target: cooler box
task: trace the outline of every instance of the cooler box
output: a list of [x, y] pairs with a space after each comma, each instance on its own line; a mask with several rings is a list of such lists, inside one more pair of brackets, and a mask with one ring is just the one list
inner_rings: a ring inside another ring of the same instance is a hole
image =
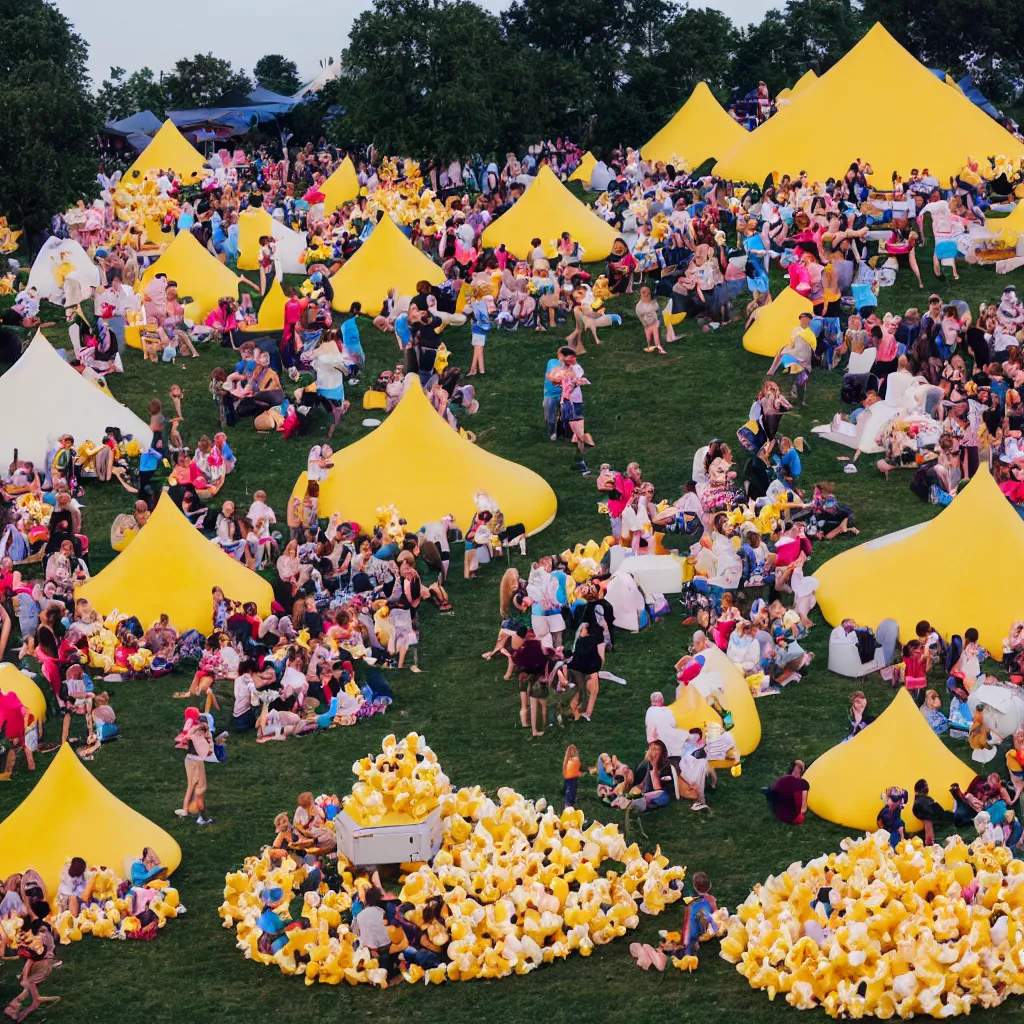
[[413, 824], [360, 826], [343, 810], [339, 811], [334, 820], [338, 849], [354, 866], [430, 861], [441, 848], [442, 834], [440, 811], [436, 809], [422, 822]]

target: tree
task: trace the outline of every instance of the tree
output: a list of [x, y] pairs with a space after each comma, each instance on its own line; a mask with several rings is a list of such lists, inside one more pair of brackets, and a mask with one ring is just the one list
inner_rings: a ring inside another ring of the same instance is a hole
[[342, 56], [345, 117], [331, 119], [330, 134], [340, 144], [372, 141], [383, 152], [446, 160], [473, 152], [488, 153], [522, 141], [524, 97], [503, 83], [519, 82], [516, 55], [506, 52], [498, 19], [467, 0], [377, 0], [374, 8], [360, 15], [352, 26], [349, 47]]
[[228, 61], [208, 53], [180, 59], [175, 63], [173, 72], [164, 76], [163, 82], [169, 109], [192, 109], [213, 106], [227, 94], [236, 92], [247, 93], [252, 89], [253, 82], [243, 70], [236, 71]]
[[151, 68], [145, 67], [128, 75], [123, 67], [111, 67], [110, 78], [103, 81], [97, 94], [97, 103], [104, 120], [118, 120], [147, 109], [162, 119], [166, 110], [166, 93]]
[[259, 59], [253, 68], [253, 74], [256, 81], [260, 86], [283, 95], [291, 96], [298, 92], [303, 83], [299, 79], [297, 65], [292, 61], [279, 54], [269, 54]]
[[0, 154], [0, 211], [32, 234], [46, 228], [53, 213], [96, 191], [94, 139], [99, 128], [98, 112], [88, 89], [88, 47], [65, 16], [44, 0], [2, 0], [2, 31], [0, 35]]

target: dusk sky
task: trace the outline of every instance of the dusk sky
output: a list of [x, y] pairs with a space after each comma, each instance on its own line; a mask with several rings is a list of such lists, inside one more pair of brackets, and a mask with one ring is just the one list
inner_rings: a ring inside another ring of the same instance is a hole
[[[179, 57], [211, 51], [250, 73], [257, 59], [268, 53], [280, 53], [295, 61], [304, 80], [312, 79], [319, 72], [319, 61], [329, 56], [337, 57], [347, 44], [349, 30], [356, 15], [372, 6], [370, 0], [336, 0], [296, 10], [277, 0], [248, 0], [244, 4], [203, 0], [176, 0], [172, 5], [154, 0], [141, 0], [112, 6], [93, 0], [57, 0], [57, 5], [90, 45], [90, 72], [96, 87], [108, 75], [111, 66], [122, 66], [130, 72], [146, 65], [157, 71], [168, 71]], [[698, 5], [718, 8], [742, 24], [759, 20], [771, 4], [751, 0], [717, 0]], [[499, 11], [508, 6], [509, 0], [477, 0], [486, 9]], [[321, 14], [328, 14], [324, 24], [317, 23]]]

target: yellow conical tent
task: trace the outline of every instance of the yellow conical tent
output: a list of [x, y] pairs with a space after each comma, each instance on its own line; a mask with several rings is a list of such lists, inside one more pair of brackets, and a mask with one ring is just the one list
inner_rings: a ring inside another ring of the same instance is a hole
[[521, 259], [529, 258], [533, 238], [540, 238], [543, 246], [547, 247], [549, 241], [558, 239], [562, 232], [568, 231], [584, 249], [588, 260], [601, 260], [608, 256], [618, 235], [614, 229], [573, 196], [547, 165], [543, 165], [520, 199], [504, 214], [486, 228], [481, 238], [485, 247], [496, 247], [503, 243], [509, 251]]
[[894, 785], [910, 793], [910, 802], [902, 815], [908, 831], [918, 831], [923, 825], [911, 811], [915, 783], [922, 778], [928, 782], [931, 797], [949, 811], [953, 805], [950, 786], [956, 783], [966, 790], [976, 772], [953, 754], [933, 731], [907, 690], [901, 688], [887, 709], [870, 725], [851, 739], [831, 748], [812, 763], [803, 776], [809, 784], [808, 807], [821, 818], [852, 829], [874, 831], [878, 814], [884, 803], [883, 793]]
[[125, 614], [136, 616], [146, 630], [165, 612], [179, 633], [194, 628], [205, 634], [212, 629], [212, 587], [219, 586], [228, 598], [237, 602], [256, 602], [260, 616], [269, 614], [273, 593], [271, 585], [204, 537], [185, 517], [168, 494], [164, 493], [147, 523], [124, 552], [98, 574], [76, 590], [76, 597], [88, 599], [103, 616], [116, 609]]
[[186, 305], [186, 316], [195, 320], [202, 320], [214, 309], [221, 298], [228, 296], [238, 298], [239, 278], [198, 242], [190, 232], [183, 231], [178, 233], [162, 255], [146, 269], [141, 279], [140, 290], [144, 289], [157, 273], [166, 273], [168, 280], [177, 281], [179, 298], [192, 300]]
[[380, 312], [390, 289], [397, 288], [400, 295], [414, 295], [418, 281], [425, 280], [436, 286], [444, 282], [443, 270], [415, 246], [386, 213], [356, 252], [330, 279], [334, 288], [333, 309], [347, 313], [354, 301], [361, 302], [363, 314], [374, 316]]
[[[414, 530], [451, 512], [462, 529], [467, 530], [475, 513], [474, 492], [485, 490], [502, 510], [506, 526], [521, 523], [530, 535], [546, 527], [555, 517], [558, 502], [550, 485], [534, 471], [490, 453], [461, 436], [440, 417], [422, 391], [415, 373], [406, 376], [406, 391], [393, 412], [374, 432], [331, 456], [334, 467], [320, 484], [319, 510], [324, 517], [338, 512], [343, 520], [354, 520], [365, 529], [375, 521], [377, 508], [393, 504]], [[301, 474], [292, 495], [305, 493], [306, 474]], [[406, 453], [396, 472], [395, 453]]]
[[360, 187], [356, 170], [351, 159], [347, 155], [336, 170], [327, 179], [320, 188], [324, 196], [324, 206], [325, 214], [329, 214], [345, 203], [353, 200], [359, 197]]
[[[1000, 491], [984, 464], [956, 498], [923, 528], [890, 541], [885, 536], [840, 553], [814, 572], [819, 584], [816, 594], [823, 616], [835, 626], [846, 618], [874, 627], [885, 617], [898, 620], [903, 637], [912, 637], [915, 623], [927, 619], [941, 635], [962, 634], [968, 627], [977, 627], [983, 647], [997, 652], [1024, 605], [1024, 581], [1014, 564], [1014, 553], [1024, 549], [1024, 523]], [[964, 569], [951, 577], [948, 556], [952, 551]]]
[[785, 287], [772, 302], [763, 308], [759, 316], [744, 334], [742, 341], [743, 347], [752, 353], [773, 358], [789, 341], [793, 328], [799, 326], [799, 313], [813, 311], [811, 301], [789, 287]]
[[[841, 176], [858, 157], [871, 165], [876, 182], [888, 183], [894, 172], [906, 177], [913, 168], [926, 168], [942, 183], [961, 171], [970, 153], [981, 158], [1002, 154], [1015, 161], [1024, 154], [1024, 145], [964, 96], [944, 84], [905, 50], [880, 24], [876, 24], [855, 47], [813, 85], [805, 88], [781, 116], [771, 118], [719, 159], [713, 170], [717, 176], [738, 181], [761, 181], [772, 171], [795, 174], [805, 169], [813, 183]], [[941, 125], [941, 130], [923, 133], [907, 130], [906, 109], [893, 97], [912, 97], [917, 117], [930, 124]], [[843, 111], [841, 130], [821, 132], [822, 125], [835, 123], [837, 110]]]
[[47, 708], [44, 694], [35, 681], [12, 664], [3, 662], [0, 666], [0, 693], [14, 693], [35, 717], [41, 723], [45, 722], [47, 715]]
[[264, 297], [257, 313], [257, 324], [250, 326], [242, 326], [241, 331], [251, 333], [259, 333], [281, 331], [284, 327], [284, 309], [286, 298], [279, 280], [275, 279]]
[[155, 134], [152, 140], [125, 174], [123, 180], [128, 183], [138, 183], [148, 171], [173, 170], [184, 183], [192, 183], [203, 176], [205, 158], [184, 138], [169, 118]]
[[597, 163], [597, 159], [589, 149], [583, 155], [579, 165], [567, 179], [571, 182], [582, 182], [584, 186], [589, 187], [591, 176]]
[[32, 868], [40, 874], [51, 897], [55, 895], [64, 865], [71, 857], [82, 857], [88, 866], [107, 866], [120, 876], [124, 876], [127, 858], [139, 859], [145, 846], [152, 847], [170, 873], [180, 865], [181, 852], [177, 843], [167, 832], [117, 798], [96, 780], [70, 747], [65, 744], [30, 793], [0, 825], [0, 876], [5, 877]]
[[647, 162], [660, 161], [671, 163], [673, 159], [683, 159], [692, 170], [710, 158], [724, 156], [749, 133], [722, 108], [705, 82], [701, 81], [694, 88], [688, 99], [670, 120], [640, 151]]
[[993, 235], [1002, 234], [1004, 241], [1011, 247], [1017, 245], [1017, 236], [1024, 233], [1024, 200], [1017, 203], [1011, 212], [1005, 217], [1000, 218], [992, 217], [987, 218], [986, 227]]
[[260, 237], [273, 237], [273, 219], [264, 208], [248, 208], [239, 214], [238, 221], [239, 230], [238, 237], [238, 257], [235, 264], [239, 271], [250, 271], [257, 270], [259, 266]]

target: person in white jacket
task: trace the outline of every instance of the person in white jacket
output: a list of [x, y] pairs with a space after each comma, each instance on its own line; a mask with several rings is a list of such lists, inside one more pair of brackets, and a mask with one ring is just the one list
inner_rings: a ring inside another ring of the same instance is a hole
[[316, 375], [316, 399], [332, 414], [332, 424], [326, 437], [331, 438], [339, 420], [348, 410], [350, 404], [345, 398], [345, 360], [337, 330], [332, 330], [327, 337], [313, 352], [311, 365]]
[[650, 705], [645, 716], [646, 740], [648, 744], [657, 739], [664, 743], [670, 761], [677, 767], [685, 744], [689, 738], [688, 730], [680, 729], [676, 724], [673, 712], [665, 703], [664, 695], [656, 690], [650, 696]]

